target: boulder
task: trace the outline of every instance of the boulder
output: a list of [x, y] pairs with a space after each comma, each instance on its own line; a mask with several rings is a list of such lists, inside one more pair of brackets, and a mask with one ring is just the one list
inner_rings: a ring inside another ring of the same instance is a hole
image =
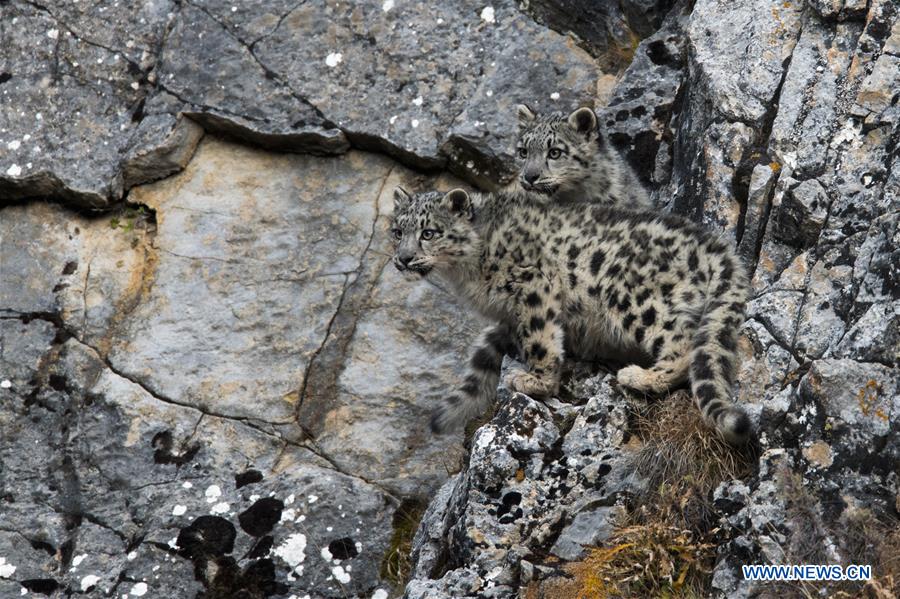
[[182, 174], [131, 190], [129, 206], [100, 216], [75, 213], [59, 204], [29, 203], [5, 207], [0, 222], [0, 259], [5, 277], [0, 296], [0, 395], [3, 401], [4, 532], [0, 539], [8, 565], [17, 569], [2, 587], [101, 593], [142, 583], [150, 594], [177, 598], [204, 592], [297, 593], [325, 597], [372, 593], [391, 588], [380, 567], [391, 542], [395, 514], [404, 499], [425, 500], [459, 464], [458, 436], [436, 437], [426, 432], [430, 409], [462, 377], [463, 357], [479, 328], [445, 293], [422, 281], [405, 281], [387, 260], [393, 248], [385, 231], [394, 186], [453, 185], [452, 179], [426, 181], [384, 156], [353, 151], [336, 158], [269, 153], [206, 136]]
[[[0, 20], [12, 24], [1, 32], [4, 45], [14, 49], [0, 74], [0, 194], [5, 199], [52, 196], [82, 207], [106, 208], [121, 199], [129, 188], [182, 170], [197, 142], [197, 128], [184, 123], [186, 117], [208, 131], [223, 134], [266, 148], [324, 155], [340, 154], [353, 147], [387, 153], [407, 165], [432, 171], [445, 166], [481, 187], [494, 187], [509, 178], [513, 169], [511, 147], [516, 131], [515, 104], [528, 101], [538, 110], [570, 110], [582, 104], [592, 104], [599, 73], [595, 59], [565, 35], [535, 23], [510, 0], [486, 5], [468, 1], [445, 6], [427, 6], [406, 2], [360, 3], [348, 10], [323, 0], [303, 4], [245, 2], [235, 6], [209, 2], [124, 3], [113, 7], [54, 3], [44, 7], [18, 0], [0, 7]], [[654, 9], [635, 5], [637, 13], [650, 14]]]

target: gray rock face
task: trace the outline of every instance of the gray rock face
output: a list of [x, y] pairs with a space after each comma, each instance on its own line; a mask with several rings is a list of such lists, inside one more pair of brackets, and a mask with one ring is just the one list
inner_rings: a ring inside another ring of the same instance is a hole
[[[656, 184], [656, 203], [704, 223], [734, 240], [752, 275], [753, 294], [740, 341], [741, 362], [734, 393], [759, 425], [759, 456], [754, 473], [742, 481], [724, 481], [711, 497], [721, 532], [710, 597], [770, 596], [775, 586], [743, 580], [740, 565], [754, 563], [865, 563], [878, 561], [877, 551], [890, 552], [900, 493], [900, 461], [898, 296], [898, 200], [896, 112], [886, 95], [897, 76], [898, 15], [895, 3], [810, 2], [811, 12], [798, 3], [697, 2], [681, 28], [674, 12], [666, 26], [639, 47], [635, 59], [612, 94], [603, 121], [646, 181]], [[515, 465], [498, 449], [521, 441], [517, 433], [501, 431], [514, 397], [501, 403], [497, 417], [474, 434], [469, 470], [452, 482], [465, 507], [442, 495], [423, 524], [420, 554], [461, 556], [451, 563], [417, 570], [406, 597], [517, 596], [534, 590], [533, 583], [551, 579], [559, 566], [544, 557], [550, 552], [566, 561], [579, 560], [585, 547], [600, 545], [616, 524], [606, 512], [617, 504], [602, 502], [574, 515], [567, 503], [586, 491], [573, 488], [562, 497], [540, 488], [544, 473], [513, 477]], [[522, 497], [557, 505], [555, 513], [563, 518], [540, 551], [519, 536], [495, 550], [495, 523], [466, 519], [482, 507], [482, 455], [476, 442], [490, 435], [493, 490], [503, 493], [517, 485], [530, 490]], [[816, 583], [805, 590], [831, 597], [840, 589], [858, 593], [862, 586]], [[592, 445], [607, 449], [611, 434], [587, 419]], [[554, 423], [587, 408], [546, 404]], [[563, 444], [556, 463], [566, 463], [578, 455]], [[459, 542], [458, 529], [447, 524], [464, 521], [468, 543]], [[558, 434], [567, 440], [577, 429], [557, 426]], [[870, 588], [890, 588], [891, 581], [880, 577]], [[626, 399], [613, 393], [609, 398], [619, 410]], [[661, 106], [652, 116], [640, 112], [640, 106]], [[652, 61], [651, 48], [672, 60]], [[659, 82], [658, 95], [647, 82]], [[875, 568], [888, 573], [886, 561]]]
[[624, 2], [610, 3], [586, 2], [582, 0], [565, 0], [558, 2], [543, 0], [532, 0], [522, 3], [523, 8], [537, 20], [558, 31], [572, 32], [595, 55], [614, 65], [626, 66], [633, 52], [635, 43], [642, 38], [653, 34], [660, 26], [664, 18], [675, 2], [671, 0], [629, 0]]
[[[62, 25], [51, 12], [24, 3], [4, 4], [0, 9], [4, 46], [17, 49], [4, 57], [4, 82], [0, 88], [4, 104], [0, 116], [0, 193], [4, 199], [45, 195], [60, 196], [82, 205], [105, 206], [109, 197], [122, 197], [123, 181], [118, 166], [122, 155], [127, 151], [134, 115], [141, 101], [141, 68], [115, 51], [109, 50]], [[156, 28], [162, 30], [165, 22], [155, 17]], [[101, 115], [103, 126], [95, 126], [93, 119]], [[71, 133], [78, 130], [93, 132], [90, 136]]]
[[[600, 7], [577, 2], [413, 3], [256, 2], [36, 3], [13, 0], [0, 5], [0, 113], [0, 584], [0, 595], [332, 598], [398, 595], [382, 568], [387, 552], [396, 552], [395, 519], [404, 500], [431, 501], [413, 541], [407, 598], [516, 597], [540, 587], [613, 537], [636, 507], [650, 485], [635, 474], [634, 454], [641, 448], [626, 398], [608, 376], [574, 376], [572, 401], [539, 401], [501, 389], [496, 414], [463, 445], [461, 436], [433, 437], [426, 429], [429, 409], [459, 383], [469, 343], [482, 324], [443, 291], [395, 272], [386, 228], [394, 189], [458, 186], [448, 172], [487, 189], [502, 184], [510, 171], [516, 102], [544, 111], [597, 105], [605, 133], [652, 188], [656, 205], [699, 221], [735, 244], [753, 279], [734, 390], [760, 431], [755, 469], [742, 480], [725, 481], [708, 497], [711, 525], [721, 528], [709, 595], [746, 598], [774, 591], [742, 579], [740, 565], [748, 563], [853, 563], [874, 556], [896, 522], [900, 480], [900, 158], [897, 154], [900, 14], [891, 0], [625, 2]], [[629, 64], [603, 107], [603, 86]], [[829, 597], [839, 588], [822, 582], [805, 591]], [[578, 9], [597, 17], [579, 22]]]
[[828, 199], [822, 186], [814, 179], [809, 179], [798, 184], [780, 197], [781, 203], [773, 208], [775, 212], [773, 216], [774, 234], [779, 240], [787, 244], [803, 248], [814, 245], [824, 225], [827, 214]]
[[702, 86], [718, 112], [730, 120], [759, 125], [776, 95], [784, 70], [783, 64], [792, 54], [800, 29], [802, 4], [781, 2], [772, 0], [760, 3], [751, 1], [726, 2], [722, 0], [703, 0], [695, 3], [689, 27], [693, 75]]
[[354, 147], [384, 151], [408, 165], [432, 170], [445, 166], [477, 185], [492, 187], [511, 174], [516, 103], [529, 101], [539, 109], [570, 109], [593, 100], [598, 72], [594, 59], [564, 35], [540, 26], [521, 13], [512, 0], [487, 5], [469, 2], [433, 7], [412, 3], [361, 3], [348, 9], [325, 1], [223, 4], [214, 2], [123, 3], [112, 7], [67, 3], [33, 4], [17, 0], [0, 7], [0, 40], [13, 51], [2, 66], [0, 122], [0, 193], [3, 199], [54, 196], [81, 206], [107, 207], [135, 185], [163, 177], [183, 168], [197, 141], [183, 116], [207, 129], [273, 149], [335, 155]]
[[3, 597], [32, 587], [104, 594], [144, 583], [154, 596], [191, 597], [204, 593], [336, 597], [390, 589], [380, 574], [400, 498], [426, 498], [459, 463], [458, 437], [425, 435], [430, 407], [462, 376], [462, 356], [479, 327], [442, 293], [422, 282], [405, 282], [388, 263], [390, 243], [384, 232], [394, 186], [416, 184], [415, 175], [386, 157], [354, 151], [337, 158], [271, 154], [209, 137], [202, 141], [186, 170], [173, 178], [131, 190], [132, 206], [102, 217], [80, 215], [56, 204], [34, 203], [5, 207], [0, 218], [0, 262], [3, 272], [0, 318], [3, 496], [2, 556], [15, 571], [0, 580]]
[[378, 568], [389, 533], [393, 499], [375, 486], [338, 472], [308, 451], [236, 421], [158, 399], [137, 384], [115, 373], [94, 350], [73, 338], [60, 345], [54, 344], [55, 325], [39, 319], [25, 326], [20, 320], [4, 320], [3, 350], [17, 349], [8, 342], [23, 332], [33, 354], [42, 349], [40, 369], [14, 371], [11, 388], [0, 390], [4, 397], [4, 519], [3, 546], [6, 562], [15, 569], [0, 582], [4, 596], [18, 595], [21, 588], [82, 592], [97, 597], [114, 591], [184, 597], [215, 587], [258, 593], [293, 588], [314, 590], [322, 596], [339, 596], [348, 589], [367, 593], [378, 578]]
[[[496, 416], [474, 434], [468, 468], [450, 482], [430, 505], [413, 545], [417, 577], [407, 586], [405, 598], [472, 596], [514, 597], [520, 587], [530, 582], [533, 568], [523, 559], [546, 552], [566, 560], [578, 559], [583, 553], [582, 545], [602, 543], [623, 510], [625, 496], [642, 488], [642, 481], [634, 475], [631, 460], [623, 446], [626, 415], [620, 395], [611, 388], [609, 378], [598, 377], [582, 382], [583, 394], [591, 396], [582, 407], [557, 402], [550, 407], [500, 387]], [[445, 563], [439, 563], [435, 556], [444, 556]]]
[[640, 43], [629, 66], [615, 87], [607, 105], [600, 113], [601, 127], [611, 141], [623, 154], [642, 181], [656, 187], [668, 182], [671, 172], [673, 134], [670, 128], [670, 121], [684, 78], [684, 67], [687, 59], [685, 44], [685, 28], [689, 12], [680, 6], [671, 11], [662, 27]]

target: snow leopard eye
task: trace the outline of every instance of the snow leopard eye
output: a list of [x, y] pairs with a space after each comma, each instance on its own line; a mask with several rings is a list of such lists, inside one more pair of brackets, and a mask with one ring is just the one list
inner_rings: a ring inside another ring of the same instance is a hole
[[553, 160], [559, 159], [562, 155], [562, 151], [556, 148], [551, 148], [548, 153], [548, 157]]
[[421, 236], [422, 240], [429, 241], [433, 239], [437, 235], [437, 231], [430, 229], [426, 229], [422, 231]]
[[402, 230], [396, 228], [391, 230], [391, 232], [394, 239], [398, 241], [401, 240], [402, 236]]
[[520, 147], [517, 152], [519, 158], [523, 159], [527, 158], [527, 149], [523, 147]]

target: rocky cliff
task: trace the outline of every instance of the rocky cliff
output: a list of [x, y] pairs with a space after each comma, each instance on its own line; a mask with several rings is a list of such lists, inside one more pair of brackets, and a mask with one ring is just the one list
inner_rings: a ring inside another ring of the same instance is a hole
[[[404, 590], [410, 596], [564, 596], [612, 589], [591, 572], [729, 597], [811, 591], [742, 581], [740, 563], [873, 563], [877, 579], [866, 592], [886, 592], [897, 583], [900, 395], [900, 211], [898, 163], [900, 64], [899, 8], [891, 0], [626, 2], [602, 7], [576, 2], [409, 3], [155, 1], [135, 3], [8, 1], [0, 10], [0, 171], [0, 596], [306, 597], [386, 597]], [[516, 102], [547, 111], [594, 103], [608, 133], [651, 187], [658, 207], [688, 215], [733, 240], [754, 274], [737, 392], [759, 424], [759, 446], [735, 455], [695, 427], [683, 395], [651, 401], [623, 394], [602, 372], [576, 370], [561, 401], [541, 403], [502, 390], [497, 414], [467, 440], [426, 434], [427, 411], [459, 378], [467, 346], [480, 326], [440, 289], [404, 281], [390, 266], [386, 225], [393, 186], [496, 185], [510, 176]], [[636, 552], [617, 562], [598, 548], [640, 547], [648, 526], [663, 540], [652, 547], [692, 547], [685, 557]], [[671, 571], [632, 571], [637, 563], [669, 564]], [[410, 550], [407, 537], [428, 505]], [[858, 592], [859, 583], [826, 592]]]
[[[444, 486], [430, 506], [414, 543], [415, 574], [405, 593], [411, 599], [456, 596], [512, 597], [679, 596], [757, 597], [860, 596], [894, 597], [898, 591], [900, 484], [900, 286], [900, 183], [898, 163], [900, 64], [896, 48], [900, 38], [897, 4], [881, 3], [720, 2], [699, 0], [691, 6], [676, 6], [660, 30], [643, 41], [605, 109], [605, 127], [654, 190], [657, 205], [689, 216], [732, 239], [753, 273], [753, 296], [741, 338], [742, 362], [737, 395], [755, 415], [760, 443], [744, 452], [731, 452], [702, 436], [685, 397], [663, 399], [648, 407], [616, 388], [611, 377], [574, 378], [574, 403], [540, 403], [502, 390], [497, 415], [473, 435], [467, 467]], [[741, 564], [872, 564], [874, 580], [868, 583], [753, 583], [743, 579]]]

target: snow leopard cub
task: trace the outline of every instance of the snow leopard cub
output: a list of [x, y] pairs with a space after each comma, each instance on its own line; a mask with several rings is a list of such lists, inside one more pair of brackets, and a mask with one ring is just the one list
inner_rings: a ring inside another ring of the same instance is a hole
[[520, 355], [530, 371], [512, 373], [507, 383], [515, 390], [539, 398], [557, 393], [564, 351], [585, 355], [596, 347], [612, 348], [617, 356], [637, 353], [645, 357], [646, 367], [631, 364], [616, 372], [619, 383], [641, 391], [662, 392], [690, 379], [693, 394], [705, 420], [729, 442], [738, 446], [747, 441], [751, 428], [747, 415], [731, 401], [738, 331], [742, 323], [748, 283], [740, 263], [728, 246], [700, 227], [678, 217], [588, 203], [540, 203], [519, 190], [472, 197], [459, 188], [445, 194], [433, 191], [411, 195], [397, 188], [391, 231], [397, 246], [393, 261], [399, 270], [440, 279], [496, 324], [485, 332], [469, 363], [471, 371], [458, 391], [448, 396], [432, 419], [432, 429], [438, 432], [460, 425], [485, 410], [494, 399], [503, 354]]
[[584, 201], [605, 204], [615, 204], [625, 208], [640, 209], [653, 208], [647, 192], [632, 170], [600, 132], [596, 115], [591, 108], [579, 108], [566, 117], [561, 113], [539, 116], [525, 105], [517, 105], [519, 132], [516, 149], [519, 166], [518, 184], [521, 188], [557, 202]]

